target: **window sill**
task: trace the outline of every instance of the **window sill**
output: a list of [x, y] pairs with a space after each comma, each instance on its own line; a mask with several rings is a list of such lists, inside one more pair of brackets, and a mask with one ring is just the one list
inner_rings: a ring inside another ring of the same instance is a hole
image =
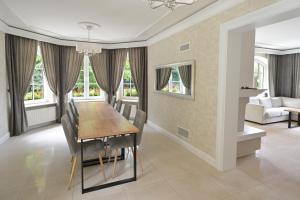
[[26, 105], [25, 103], [25, 109], [26, 111], [39, 109], [44, 108], [51, 107], [55, 107], [56, 105], [56, 103], [54, 102], [49, 103], [51, 102], [39, 102], [41, 103], [36, 103], [28, 104]]
[[132, 104], [130, 105], [134, 105], [138, 106], [138, 104], [139, 100], [137, 99], [122, 98], [121, 98], [122, 102]]
[[76, 98], [78, 99], [74, 98], [73, 98], [75, 102], [103, 102], [106, 100], [101, 98], [99, 99], [92, 99], [94, 98], [88, 99], [84, 99]]

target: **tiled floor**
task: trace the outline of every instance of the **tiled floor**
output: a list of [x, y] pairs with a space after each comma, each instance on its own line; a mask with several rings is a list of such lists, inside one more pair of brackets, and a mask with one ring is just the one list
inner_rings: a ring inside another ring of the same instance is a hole
[[[80, 176], [79, 169], [71, 191], [66, 188], [70, 165], [70, 156], [62, 129], [58, 124], [26, 134], [22, 136], [12, 138], [4, 144], [0, 145], [0, 200], [28, 199], [32, 200], [55, 199], [90, 199], [113, 200], [142, 200], [146, 199], [153, 200], [178, 200], [182, 199], [187, 200], [213, 200], [217, 199], [224, 200], [289, 200], [300, 200], [300, 128], [287, 129], [287, 123], [278, 123], [262, 127], [268, 131], [267, 137], [263, 138], [262, 149], [256, 155], [239, 159], [237, 169], [222, 173], [215, 170], [207, 164], [175, 143], [146, 126], [142, 149], [145, 167], [143, 176], [139, 176], [138, 181], [104, 190], [81, 195], [80, 190]], [[98, 166], [89, 168], [86, 172], [88, 181], [93, 182], [102, 181]], [[118, 170], [121, 175], [131, 172], [125, 169], [130, 169], [130, 157], [127, 163], [120, 163]], [[106, 172], [109, 176], [111, 166], [106, 166]]]

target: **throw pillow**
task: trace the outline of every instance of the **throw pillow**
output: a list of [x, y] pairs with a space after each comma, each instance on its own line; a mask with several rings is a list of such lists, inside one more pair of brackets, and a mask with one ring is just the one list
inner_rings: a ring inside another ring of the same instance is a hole
[[278, 108], [282, 106], [282, 101], [280, 97], [275, 97], [271, 98], [272, 107], [274, 108]]
[[262, 98], [259, 100], [261, 105], [262, 105], [266, 108], [272, 108], [272, 103], [270, 98]]

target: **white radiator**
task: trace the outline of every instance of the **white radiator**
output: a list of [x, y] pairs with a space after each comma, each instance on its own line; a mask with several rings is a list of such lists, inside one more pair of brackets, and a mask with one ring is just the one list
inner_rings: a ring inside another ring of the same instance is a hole
[[51, 106], [51, 107], [40, 108], [27, 110], [26, 112], [27, 114], [28, 124], [29, 128], [33, 127], [37, 127], [37, 126], [49, 123], [56, 121], [56, 108], [55, 106]]

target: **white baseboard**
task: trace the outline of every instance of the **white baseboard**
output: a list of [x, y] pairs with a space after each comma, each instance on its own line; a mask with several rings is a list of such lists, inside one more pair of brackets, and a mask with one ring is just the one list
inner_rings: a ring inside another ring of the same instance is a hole
[[10, 134], [8, 131], [7, 133], [0, 137], [0, 144], [4, 143], [5, 141], [9, 139], [10, 135]]
[[186, 149], [201, 159], [205, 161], [215, 168], [217, 169], [216, 160], [212, 157], [206, 153], [197, 148], [185, 141], [181, 139], [177, 136], [164, 129], [153, 122], [149, 120], [147, 120], [147, 124], [151, 127], [158, 131], [161, 134], [171, 139], [175, 142], [179, 144]]

